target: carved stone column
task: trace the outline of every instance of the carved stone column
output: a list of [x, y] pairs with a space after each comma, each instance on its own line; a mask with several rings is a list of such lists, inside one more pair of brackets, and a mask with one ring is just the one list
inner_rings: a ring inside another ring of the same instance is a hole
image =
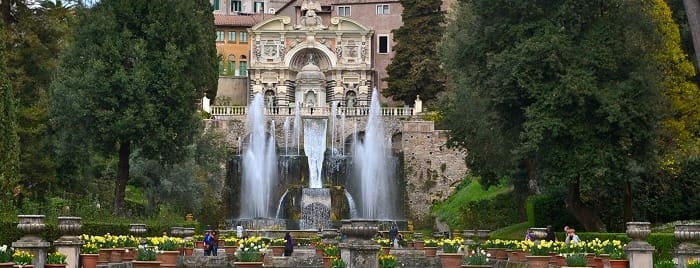
[[57, 251], [66, 255], [67, 268], [78, 268], [80, 250], [82, 243], [78, 236], [80, 234], [82, 226], [80, 217], [58, 217], [58, 229], [62, 235], [58, 240], [54, 241], [54, 245]]
[[348, 268], [378, 268], [378, 258], [380, 246], [371, 240], [376, 234], [378, 230], [378, 222], [375, 220], [368, 220], [356, 219], [354, 220], [343, 220], [343, 227], [341, 227], [341, 233], [345, 234], [348, 238], [338, 244], [341, 251], [341, 257], [346, 264]]
[[651, 233], [650, 224], [649, 222], [627, 222], [626, 234], [633, 240], [625, 247], [629, 262], [629, 267], [640, 268], [653, 268], [653, 257], [654, 247], [649, 244], [646, 240], [647, 236]]
[[695, 223], [693, 224], [676, 224], [674, 234], [677, 240], [681, 242], [675, 249], [675, 257], [678, 261], [678, 268], [685, 268], [688, 260], [700, 257], [700, 246], [694, 243], [695, 241], [700, 240], [700, 224]]
[[44, 268], [46, 260], [47, 251], [51, 244], [38, 236], [45, 228], [44, 220], [46, 215], [18, 215], [19, 222], [17, 228], [25, 235], [17, 241], [12, 243], [12, 247], [16, 250], [22, 250], [30, 252], [34, 256], [33, 261], [33, 266], [36, 268]]

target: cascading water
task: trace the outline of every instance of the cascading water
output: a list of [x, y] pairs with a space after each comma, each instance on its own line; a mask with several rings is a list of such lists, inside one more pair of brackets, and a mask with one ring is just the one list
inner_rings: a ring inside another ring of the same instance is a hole
[[247, 117], [247, 126], [250, 132], [247, 145], [243, 154], [243, 163], [241, 193], [241, 218], [248, 218], [271, 217], [270, 209], [271, 197], [273, 186], [277, 184], [277, 158], [274, 137], [274, 124], [271, 124], [271, 133], [268, 138], [265, 129], [264, 103], [262, 94], [256, 94], [254, 99], [250, 107]]
[[283, 126], [284, 139], [285, 151], [285, 155], [288, 155], [288, 150], [289, 146], [288, 139], [289, 141], [290, 122], [289, 117], [286, 117]]
[[275, 216], [275, 218], [280, 219], [281, 214], [282, 210], [282, 205], [285, 198], [288, 195], [289, 191], [290, 190], [286, 190], [282, 196], [279, 200]]
[[361, 142], [355, 137], [354, 142], [355, 151], [354, 154], [355, 169], [356, 177], [359, 173], [359, 177], [360, 195], [360, 217], [371, 219], [392, 219], [396, 218], [396, 209], [391, 197], [395, 196], [395, 190], [393, 186], [393, 174], [391, 171], [389, 158], [390, 156], [385, 136], [384, 125], [380, 113], [379, 97], [376, 88], [372, 95], [370, 110], [364, 137]]
[[309, 188], [323, 188], [322, 175], [322, 170], [324, 158], [324, 154], [326, 149], [326, 141], [327, 121], [324, 119], [304, 119], [304, 147], [305, 153], [308, 159], [309, 171]]
[[293, 141], [292, 142], [297, 149], [297, 155], [301, 154], [299, 150], [301, 145], [300, 141], [301, 131], [301, 115], [299, 106], [302, 104], [299, 104], [295, 106], [295, 115], [293, 125], [293, 132], [292, 137]]
[[344, 190], [344, 194], [348, 203], [350, 218], [357, 218], [359, 217], [355, 202], [350, 193], [346, 190]]

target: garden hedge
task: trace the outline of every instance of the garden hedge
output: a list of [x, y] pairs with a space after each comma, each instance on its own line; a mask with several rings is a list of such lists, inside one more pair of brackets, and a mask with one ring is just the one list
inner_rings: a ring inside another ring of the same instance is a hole
[[462, 225], [455, 227], [462, 229], [497, 229], [521, 222], [519, 215], [520, 206], [515, 195], [511, 194], [500, 194], [491, 199], [468, 202], [461, 207], [460, 211], [462, 215]]

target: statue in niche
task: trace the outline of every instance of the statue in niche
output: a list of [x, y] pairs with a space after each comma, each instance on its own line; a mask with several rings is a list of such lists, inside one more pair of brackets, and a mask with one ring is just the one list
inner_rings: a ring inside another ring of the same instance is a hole
[[270, 91], [267, 91], [265, 95], [266, 103], [268, 108], [273, 108], [274, 106], [274, 93]]
[[362, 42], [361, 47], [361, 59], [364, 61], [365, 60], [367, 55], [367, 51], [366, 42]]
[[315, 107], [316, 101], [316, 95], [314, 91], [308, 91], [305, 95], [304, 106], [309, 107]]
[[348, 92], [347, 96], [346, 97], [346, 107], [351, 108], [353, 108], [355, 105], [356, 101], [356, 97], [354, 92]]

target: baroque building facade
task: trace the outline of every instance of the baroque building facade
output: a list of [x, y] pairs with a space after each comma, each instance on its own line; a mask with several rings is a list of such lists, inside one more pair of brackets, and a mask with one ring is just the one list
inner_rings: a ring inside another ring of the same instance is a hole
[[325, 19], [317, 14], [323, 10], [317, 1], [305, 1], [301, 8], [304, 15], [293, 23], [289, 16], [277, 16], [266, 20], [249, 29], [252, 40], [250, 65], [251, 97], [256, 93], [265, 94], [267, 106], [276, 106], [327, 107], [334, 103], [338, 106], [364, 106], [368, 104], [374, 79], [372, 61], [372, 39], [374, 31], [352, 19], [345, 17], [334, 17]]

